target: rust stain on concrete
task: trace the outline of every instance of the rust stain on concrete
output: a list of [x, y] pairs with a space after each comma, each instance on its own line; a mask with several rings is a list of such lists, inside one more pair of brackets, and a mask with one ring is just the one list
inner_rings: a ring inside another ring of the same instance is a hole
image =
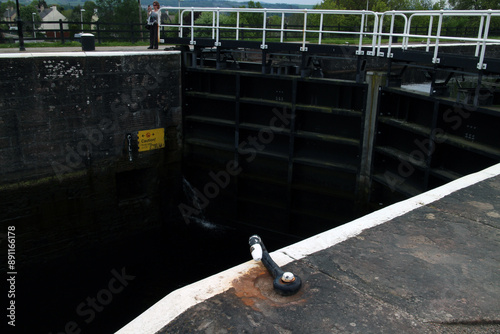
[[266, 268], [262, 264], [261, 266], [250, 269], [247, 273], [236, 279], [232, 283], [234, 290], [235, 295], [241, 299], [244, 304], [251, 307], [256, 310], [255, 303], [257, 299], [263, 300], [266, 299], [262, 294], [260, 290], [255, 286], [255, 281], [257, 277], [266, 276], [272, 281], [272, 276], [268, 273]]
[[306, 302], [303, 295], [305, 289], [304, 285], [296, 295], [290, 296], [282, 296], [275, 292], [273, 286], [273, 277], [261, 263], [260, 266], [250, 269], [247, 273], [236, 279], [232, 283], [234, 294], [246, 305], [259, 312], [268, 307], [281, 307], [294, 304], [302, 304]]

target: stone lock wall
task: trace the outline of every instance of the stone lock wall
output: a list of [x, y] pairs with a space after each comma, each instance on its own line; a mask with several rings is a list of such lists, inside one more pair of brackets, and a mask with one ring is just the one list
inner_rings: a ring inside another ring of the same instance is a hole
[[[180, 187], [181, 129], [180, 84], [180, 54], [175, 51], [150, 53], [74, 53], [9, 55], [0, 58], [0, 220], [2, 234], [10, 226], [15, 226], [18, 234], [20, 263], [48, 260], [70, 251], [110, 240], [115, 240], [145, 228], [153, 228], [177, 217], [176, 202]], [[138, 132], [163, 128], [165, 147], [143, 150], [138, 150], [139, 143]]]

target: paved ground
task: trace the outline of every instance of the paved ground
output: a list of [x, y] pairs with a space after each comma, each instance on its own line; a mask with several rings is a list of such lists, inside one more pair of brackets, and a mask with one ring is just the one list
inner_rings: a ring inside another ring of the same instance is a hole
[[[35, 53], [58, 52], [82, 52], [82, 47], [59, 47], [55, 48], [49, 47], [31, 47], [30, 45], [26, 45], [26, 51], [19, 51], [19, 48], [0, 48], [0, 53]], [[158, 50], [148, 50], [146, 46], [114, 46], [102, 47], [96, 46], [95, 48], [95, 52], [109, 51], [123, 52], [124, 51], [148, 51], [153, 52], [158, 51], [162, 51], [166, 48], [170, 49], [170, 46], [161, 45]], [[90, 52], [94, 52], [94, 51], [87, 51]]]
[[272, 289], [272, 279], [263, 266], [255, 268], [233, 283], [232, 288], [190, 308], [163, 328], [159, 333], [407, 333], [500, 333], [500, 175], [446, 196], [435, 202], [365, 231], [353, 238], [288, 264], [285, 268], [299, 275], [305, 283], [301, 291], [293, 297], [279, 297]]

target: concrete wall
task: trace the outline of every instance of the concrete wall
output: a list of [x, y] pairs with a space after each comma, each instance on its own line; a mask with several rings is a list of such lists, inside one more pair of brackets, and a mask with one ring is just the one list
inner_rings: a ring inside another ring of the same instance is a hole
[[[175, 204], [180, 186], [181, 128], [180, 87], [180, 56], [179, 52], [131, 53], [75, 53], [6, 55], [0, 58], [0, 221], [2, 234], [7, 230], [7, 226], [15, 226], [18, 233], [20, 265], [35, 261], [45, 261], [94, 244], [114, 240], [137, 231], [155, 227], [176, 217], [178, 211]], [[137, 131], [164, 128], [165, 148], [141, 152], [137, 150]]]

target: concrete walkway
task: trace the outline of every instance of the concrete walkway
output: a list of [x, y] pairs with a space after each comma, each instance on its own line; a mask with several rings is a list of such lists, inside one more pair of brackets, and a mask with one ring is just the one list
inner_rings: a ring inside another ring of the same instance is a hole
[[[26, 45], [26, 51], [19, 51], [19, 48], [0, 48], [0, 53], [43, 53], [66, 52], [82, 52], [82, 46], [60, 47], [31, 47], [30, 45]], [[141, 51], [146, 51], [153, 52], [164, 51], [166, 48], [170, 50], [172, 46], [166, 45], [160, 45], [159, 49], [155, 50], [148, 50], [148, 46], [96, 46], [94, 51], [86, 51], [89, 52], [110, 52], [108, 51], [117, 52], [121, 52], [130, 51], [134, 52]]]
[[500, 333], [500, 164], [408, 200], [383, 209], [352, 222], [270, 254], [276, 262], [302, 278], [304, 285], [298, 294], [290, 297], [281, 297], [273, 291], [271, 277], [260, 262], [251, 261], [209, 278], [171, 293], [117, 333], [131, 333], [364, 333]]

